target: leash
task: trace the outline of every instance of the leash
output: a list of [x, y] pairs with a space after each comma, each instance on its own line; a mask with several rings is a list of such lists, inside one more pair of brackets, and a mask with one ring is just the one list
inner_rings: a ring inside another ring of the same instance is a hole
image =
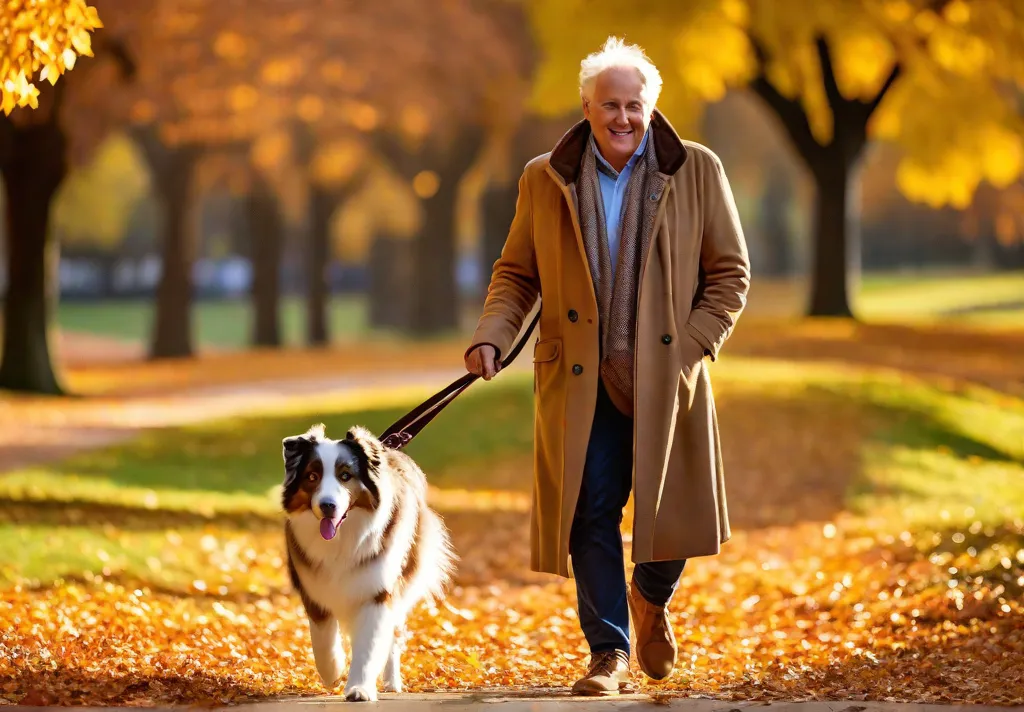
[[[402, 449], [445, 407], [480, 377], [472, 373], [468, 373], [432, 396], [390, 426], [379, 438], [386, 448]], [[508, 366], [521, 352], [540, 317], [539, 308], [527, 330], [511, 351], [501, 362], [502, 369]]]

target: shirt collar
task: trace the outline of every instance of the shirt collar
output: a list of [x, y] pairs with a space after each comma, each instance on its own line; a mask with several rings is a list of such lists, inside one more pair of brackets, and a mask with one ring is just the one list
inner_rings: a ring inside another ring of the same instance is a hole
[[[589, 139], [599, 163], [598, 167], [603, 169], [613, 177], [617, 178], [619, 174], [608, 162], [601, 153], [596, 143], [593, 133], [591, 133]], [[632, 168], [640, 156], [644, 153], [649, 137], [650, 129], [648, 128], [645, 132], [641, 142], [635, 151], [627, 161], [626, 168]]]

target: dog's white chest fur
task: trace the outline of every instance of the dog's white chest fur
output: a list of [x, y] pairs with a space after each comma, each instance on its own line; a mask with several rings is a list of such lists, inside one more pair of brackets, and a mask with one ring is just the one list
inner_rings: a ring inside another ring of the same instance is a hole
[[[362, 510], [354, 510], [339, 527], [336, 537], [329, 541], [323, 539], [320, 533], [318, 519], [310, 511], [291, 519], [291, 527], [296, 540], [306, 553], [313, 565], [312, 569], [300, 564], [295, 566], [308, 596], [327, 609], [348, 629], [362, 606], [384, 592], [392, 593], [400, 576], [406, 557], [407, 547], [399, 546], [386, 547], [381, 551], [381, 535], [370, 528], [376, 516]], [[409, 542], [414, 535], [415, 517], [400, 513], [391, 536], [396, 541]], [[393, 603], [407, 612], [408, 605], [401, 605], [409, 595], [399, 595]], [[425, 591], [413, 591], [411, 586], [407, 594], [419, 593], [420, 599]]]

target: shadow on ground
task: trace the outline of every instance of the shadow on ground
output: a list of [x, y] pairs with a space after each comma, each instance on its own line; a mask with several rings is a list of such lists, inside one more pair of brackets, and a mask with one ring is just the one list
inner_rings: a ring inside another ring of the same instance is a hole
[[1024, 360], [1019, 357], [1024, 351], [1024, 331], [989, 331], [937, 325], [929, 327], [858, 323], [846, 320], [803, 320], [780, 326], [779, 322], [752, 319], [740, 321], [728, 345], [728, 355], [774, 358], [805, 362], [827, 360], [870, 366], [892, 368], [922, 376], [946, 376], [1016, 395], [1024, 395]]

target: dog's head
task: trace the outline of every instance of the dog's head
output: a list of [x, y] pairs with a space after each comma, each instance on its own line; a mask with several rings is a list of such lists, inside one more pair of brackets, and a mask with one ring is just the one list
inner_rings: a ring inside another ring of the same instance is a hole
[[354, 508], [376, 509], [380, 502], [379, 478], [384, 449], [380, 441], [368, 431], [359, 427], [350, 428], [343, 440], [327, 438], [323, 424], [312, 426], [305, 434], [283, 438], [284, 475], [283, 506], [290, 516], [311, 510], [320, 521], [320, 531], [324, 539], [333, 539], [340, 525]]

